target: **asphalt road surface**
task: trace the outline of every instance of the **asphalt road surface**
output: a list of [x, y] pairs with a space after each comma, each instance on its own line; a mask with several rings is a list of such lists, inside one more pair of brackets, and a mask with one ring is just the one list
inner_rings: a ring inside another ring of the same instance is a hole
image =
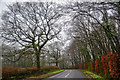
[[46, 79], [43, 80], [87, 80], [87, 79], [82, 72], [81, 72], [77, 70], [72, 69], [70, 70], [66, 70], [53, 76], [49, 77]]

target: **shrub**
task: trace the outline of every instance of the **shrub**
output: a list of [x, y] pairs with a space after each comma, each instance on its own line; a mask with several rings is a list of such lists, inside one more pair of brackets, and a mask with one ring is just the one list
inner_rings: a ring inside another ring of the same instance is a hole
[[59, 67], [58, 66], [54, 66], [55, 69], [59, 69]]
[[82, 64], [80, 64], [79, 66], [80, 70], [82, 68]]
[[94, 71], [94, 66], [92, 61], [91, 64], [91, 70]]
[[24, 78], [24, 75], [30, 75], [32, 73], [38, 73], [39, 75], [42, 74], [46, 73], [52, 70], [59, 69], [59, 67], [55, 66], [44, 66], [46, 67], [42, 67], [39, 71], [37, 68], [38, 67], [29, 67], [25, 68], [11, 67], [3, 67], [2, 70], [2, 74], [3, 78], [9, 80], [7, 79], [14, 78], [16, 79], [19, 78], [19, 76], [23, 76]]
[[84, 69], [87, 69], [86, 63], [84, 63], [83, 66]]
[[23, 68], [18, 68], [18, 70], [19, 74], [23, 74], [27, 73], [27, 69]]
[[101, 56], [101, 61], [104, 68], [105, 76], [108, 76], [110, 74], [112, 78], [119, 78], [120, 74], [120, 66], [119, 68], [120, 64], [120, 60], [119, 62], [120, 56], [119, 58], [118, 54], [116, 54], [108, 53], [106, 56], [104, 55]]
[[76, 65], [72, 67], [72, 69], [76, 69], [80, 68], [80, 65]]
[[7, 77], [15, 75], [18, 75], [18, 68], [10, 67], [3, 67], [2, 70], [2, 75], [3, 77]]
[[92, 64], [88, 63], [88, 71], [91, 71], [91, 65]]
[[99, 62], [101, 62], [97, 59], [96, 58], [95, 65], [95, 72], [98, 73], [99, 71]]
[[109, 69], [107, 60], [105, 55], [101, 55], [101, 59], [103, 70], [103, 74], [104, 72], [106, 77], [108, 75], [108, 71]]

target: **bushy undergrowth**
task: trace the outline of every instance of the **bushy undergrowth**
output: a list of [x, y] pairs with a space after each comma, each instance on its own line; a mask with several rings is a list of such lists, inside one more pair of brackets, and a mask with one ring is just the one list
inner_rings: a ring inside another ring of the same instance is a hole
[[91, 64], [91, 71], [102, 76], [106, 78], [120, 78], [120, 58], [118, 54], [107, 53], [107, 55], [101, 55], [101, 58], [100, 59], [96, 59], [95, 62], [94, 67], [93, 65], [93, 61]]
[[13, 78], [17, 79], [21, 78], [25, 78], [25, 76], [30, 76], [32, 74], [33, 75], [34, 74], [38, 75], [37, 74], [41, 75], [39, 74], [43, 74], [53, 70], [60, 69], [56, 66], [47, 66], [43, 67], [39, 68], [41, 69], [37, 69], [37, 67], [31, 67], [33, 68], [29, 67], [25, 68], [13, 67], [3, 67], [2, 70], [2, 76], [4, 80], [10, 79], [8, 80], [13, 80]]
[[97, 59], [93, 62], [84, 63], [79, 65], [74, 66], [73, 68], [76, 69], [80, 68], [81, 69], [85, 69], [91, 71], [96, 74], [98, 74], [104, 77], [105, 78], [120, 78], [120, 56], [117, 54], [113, 54], [109, 52], [109, 53], [106, 54], [108, 55], [101, 55], [101, 58]]

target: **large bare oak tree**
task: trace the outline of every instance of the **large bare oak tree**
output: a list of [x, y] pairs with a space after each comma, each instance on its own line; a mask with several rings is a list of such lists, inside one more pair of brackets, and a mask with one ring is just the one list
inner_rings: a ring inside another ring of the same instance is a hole
[[61, 28], [58, 23], [60, 18], [62, 17], [61, 10], [61, 8], [57, 5], [53, 3], [42, 3], [44, 2], [34, 3], [26, 2], [24, 3], [15, 3], [11, 5], [8, 6], [8, 10], [3, 13], [2, 18], [3, 22], [2, 27], [2, 31], [1, 33], [3, 38], [7, 40], [8, 42], [19, 43], [24, 48], [30, 48], [34, 50], [34, 52], [36, 55], [37, 68], [40, 68], [40, 52], [41, 50], [47, 42], [54, 38], [58, 35], [61, 30]]

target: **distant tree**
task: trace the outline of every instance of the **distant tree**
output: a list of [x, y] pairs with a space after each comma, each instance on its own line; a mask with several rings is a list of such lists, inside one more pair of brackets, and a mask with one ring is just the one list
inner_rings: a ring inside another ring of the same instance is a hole
[[12, 66], [16, 67], [14, 66], [24, 67], [31, 66], [32, 68], [33, 64], [33, 62], [34, 56], [33, 58], [34, 54], [33, 55], [34, 51], [31, 49], [21, 49], [14, 47], [10, 45], [2, 44], [2, 62], [3, 66]]
[[49, 55], [52, 60], [51, 59], [51, 63], [55, 63], [55, 64], [57, 67], [60, 61], [61, 56], [62, 44], [62, 43], [57, 41], [55, 42], [50, 44], [49, 47]]

